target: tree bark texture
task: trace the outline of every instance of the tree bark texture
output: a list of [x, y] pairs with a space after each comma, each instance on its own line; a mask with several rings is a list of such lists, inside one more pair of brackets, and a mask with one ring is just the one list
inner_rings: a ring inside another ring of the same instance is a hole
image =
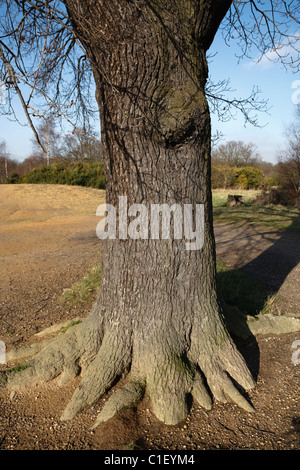
[[[250, 412], [252, 407], [233, 385], [231, 378], [247, 389], [255, 385], [245, 363], [227, 332], [217, 296], [215, 258], [210, 181], [210, 145], [211, 135], [209, 110], [205, 95], [205, 85], [208, 74], [206, 52], [232, 1], [210, 0], [179, 0], [153, 1], [143, 0], [93, 1], [65, 0], [74, 31], [81, 42], [91, 63], [96, 85], [96, 96], [101, 116], [101, 133], [104, 151], [107, 202], [118, 208], [118, 196], [127, 196], [128, 206], [141, 203], [150, 209], [150, 204], [179, 204], [183, 209], [185, 204], [204, 204], [204, 244], [200, 250], [186, 250], [185, 239], [177, 240], [172, 236], [167, 240], [118, 238], [102, 242], [102, 279], [98, 298], [90, 315], [85, 322], [66, 335], [63, 342], [55, 340], [49, 355], [49, 346], [22, 375], [29, 381], [47, 364], [47, 378], [60, 374], [63, 380], [82, 372], [83, 378], [61, 418], [70, 419], [82, 409], [97, 400], [121, 374], [128, 372], [128, 384], [122, 389], [116, 391], [98, 418], [96, 425], [110, 418], [116, 412], [140, 399], [146, 391], [154, 412], [165, 423], [174, 424], [184, 419], [188, 412], [189, 397], [193, 396], [205, 408], [211, 408], [212, 397], [223, 402], [229, 397]], [[13, 385], [25, 380], [13, 375], [9, 380]]]

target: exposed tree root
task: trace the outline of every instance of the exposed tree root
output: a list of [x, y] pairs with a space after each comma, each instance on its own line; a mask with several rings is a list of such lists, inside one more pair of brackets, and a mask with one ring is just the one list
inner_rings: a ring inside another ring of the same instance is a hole
[[91, 429], [95, 429], [98, 425], [107, 421], [118, 413], [122, 411], [127, 408], [131, 407], [142, 399], [144, 392], [144, 385], [137, 382], [129, 381], [122, 389], [116, 390], [107, 402], [100, 413]]
[[28, 362], [27, 367], [22, 370], [12, 369], [1, 373], [0, 383], [10, 389], [42, 381], [48, 381], [58, 377], [60, 384], [81, 373], [82, 379], [61, 416], [62, 421], [70, 420], [82, 410], [96, 402], [114, 383], [124, 372], [129, 372], [129, 380], [124, 387], [115, 391], [106, 404], [95, 422], [94, 427], [106, 421], [125, 408], [129, 407], [141, 400], [145, 392], [151, 401], [153, 412], [162, 422], [172, 425], [184, 420], [190, 411], [191, 397], [207, 410], [211, 409], [213, 397], [220, 402], [226, 402], [228, 397], [239, 406], [249, 412], [254, 410], [252, 406], [234, 384], [233, 380], [246, 390], [253, 387], [255, 383], [244, 361], [228, 337], [222, 346], [215, 346], [215, 351], [201, 350], [200, 344], [193, 348], [193, 354], [177, 350], [176, 340], [170, 337], [162, 343], [161, 340], [155, 344], [151, 341], [151, 349], [145, 347], [139, 342], [133, 345], [132, 335], [124, 334], [113, 331], [106, 331], [104, 335], [95, 332], [93, 322], [88, 319], [81, 324], [70, 328], [67, 332], [47, 341], [45, 348], [40, 351], [35, 358]]
[[192, 391], [192, 395], [194, 398], [199, 404], [199, 405], [208, 410], [212, 409], [212, 399], [209, 393], [205, 384], [204, 380], [201, 375], [198, 371], [196, 371], [193, 384]]
[[237, 386], [246, 390], [252, 389], [256, 384], [243, 358], [235, 347], [229, 337], [222, 346], [216, 346], [214, 352], [207, 356], [205, 353], [199, 357], [197, 362], [206, 379], [210, 391], [215, 399], [223, 403], [227, 402], [228, 397], [241, 408], [249, 412], [254, 411], [254, 408], [238, 389]]
[[93, 322], [88, 318], [84, 323], [74, 326], [63, 334], [49, 340], [49, 339], [39, 343], [37, 347], [28, 347], [20, 348], [19, 354], [11, 354], [11, 359], [14, 360], [30, 359], [24, 368], [14, 368], [1, 372], [1, 383], [6, 384], [8, 388], [13, 388], [30, 384], [51, 380], [59, 376], [63, 380], [64, 376], [70, 378], [75, 376], [84, 370], [87, 364], [96, 354], [101, 341], [101, 335], [99, 330], [95, 330]]
[[[142, 399], [145, 391], [151, 400], [153, 411], [160, 420], [168, 424], [175, 424], [184, 419], [189, 411], [189, 397], [194, 399], [199, 405], [208, 410], [212, 409], [213, 398], [218, 401], [224, 403], [229, 399], [248, 412], [253, 411], [253, 407], [239, 390], [239, 386], [247, 390], [256, 385], [244, 361], [229, 338], [209, 351], [197, 343], [192, 352], [186, 355], [183, 351], [175, 352], [176, 338], [168, 339], [169, 345], [160, 338], [155, 344], [150, 341], [152, 349], [144, 350], [141, 346], [137, 347], [138, 353], [134, 355], [131, 336], [119, 334], [107, 331], [104, 335], [96, 328], [91, 316], [82, 323], [72, 327], [62, 334], [60, 327], [51, 328], [58, 336], [7, 353], [7, 362], [14, 361], [29, 360], [25, 367], [11, 369], [0, 373], [0, 384], [12, 389], [41, 381], [48, 381], [58, 377], [60, 385], [81, 373], [82, 379], [62, 415], [61, 420], [70, 420], [79, 412], [99, 399], [112, 385], [117, 378], [131, 369], [129, 382], [111, 396], [96, 420], [94, 427], [106, 421], [121, 411]], [[244, 338], [244, 334], [240, 335], [241, 320], [236, 328], [232, 328], [233, 332]], [[259, 318], [248, 322], [249, 329], [260, 322]], [[274, 319], [270, 333], [274, 331]], [[297, 327], [293, 322], [292, 331]]]
[[112, 334], [106, 333], [98, 353], [95, 358], [91, 363], [79, 386], [75, 391], [69, 403], [63, 413], [61, 419], [65, 421], [72, 419], [79, 412], [92, 404], [107, 391], [117, 377], [121, 375], [129, 365], [130, 361], [130, 350], [127, 344]]

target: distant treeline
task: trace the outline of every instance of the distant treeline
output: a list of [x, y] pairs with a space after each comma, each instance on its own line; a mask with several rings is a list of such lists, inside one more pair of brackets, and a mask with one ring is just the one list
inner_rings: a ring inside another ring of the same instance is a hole
[[39, 184], [43, 183], [52, 184], [57, 184], [76, 185], [96, 188], [99, 189], [105, 189], [105, 182], [103, 164], [102, 162], [63, 162], [59, 163], [55, 162], [48, 165], [44, 164], [34, 168], [21, 177], [16, 173], [14, 173], [7, 179], [7, 183], [16, 183]]
[[55, 121], [50, 120], [46, 120], [38, 128], [40, 138], [46, 151], [43, 152], [41, 148], [36, 141], [32, 140], [33, 148], [32, 154], [23, 161], [19, 161], [10, 157], [5, 140], [0, 141], [0, 183], [26, 183], [37, 184], [41, 183], [75, 185], [104, 189], [105, 185], [101, 143], [92, 132], [88, 135], [85, 131], [78, 129], [69, 134], [62, 135], [56, 131]]
[[[60, 137], [55, 131], [53, 123], [48, 123], [46, 127], [40, 129], [41, 135], [49, 145], [47, 153], [43, 153], [34, 143], [34, 152], [22, 162], [12, 159], [7, 150], [5, 141], [0, 141], [0, 183], [26, 183], [37, 184], [41, 183], [75, 185], [105, 189], [105, 182], [101, 142], [93, 136], [87, 135], [83, 132], [77, 132]], [[211, 183], [213, 189], [259, 189], [267, 192], [266, 200], [274, 204], [300, 205], [300, 125], [293, 133], [286, 151], [281, 156], [276, 164], [264, 161], [257, 152], [254, 143], [246, 144], [241, 141], [229, 141], [213, 149], [211, 163]]]

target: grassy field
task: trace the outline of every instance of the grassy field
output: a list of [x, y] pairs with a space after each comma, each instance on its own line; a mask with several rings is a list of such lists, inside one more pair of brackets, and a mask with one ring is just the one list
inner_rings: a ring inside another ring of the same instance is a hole
[[258, 197], [258, 195], [262, 192], [258, 190], [248, 190], [226, 189], [228, 190], [222, 189], [214, 189], [213, 191], [212, 189], [213, 202], [214, 206], [219, 207], [226, 205], [227, 200], [227, 196], [230, 194], [236, 194], [241, 195], [244, 197], [245, 203], [248, 203]]
[[[254, 190], [212, 190], [213, 200], [214, 221], [217, 222], [237, 224], [242, 224], [261, 225], [279, 230], [287, 230], [300, 231], [300, 209], [292, 207], [279, 206], [265, 206], [253, 204], [253, 200], [259, 195], [260, 191]], [[238, 194], [244, 196], [245, 204], [240, 206], [227, 207], [226, 203], [228, 194]]]

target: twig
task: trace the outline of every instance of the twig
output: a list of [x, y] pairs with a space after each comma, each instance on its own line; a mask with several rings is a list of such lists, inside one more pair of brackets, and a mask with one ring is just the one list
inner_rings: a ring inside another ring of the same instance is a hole
[[237, 437], [236, 432], [232, 429], [226, 426], [220, 421], [216, 418], [214, 419], [225, 429], [231, 432]]

